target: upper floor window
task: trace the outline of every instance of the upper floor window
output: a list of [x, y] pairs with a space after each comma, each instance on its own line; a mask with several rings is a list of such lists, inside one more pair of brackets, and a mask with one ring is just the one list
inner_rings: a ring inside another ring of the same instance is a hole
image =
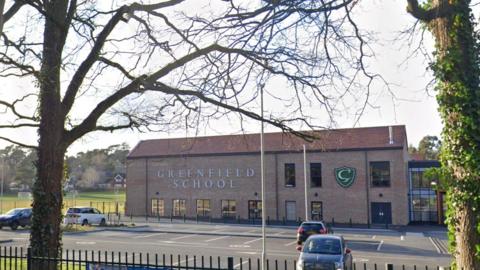
[[373, 187], [389, 187], [390, 185], [390, 162], [388, 161], [380, 161], [378, 162], [370, 162], [370, 166], [371, 182]]
[[321, 163], [310, 163], [310, 173], [311, 183], [311, 187], [321, 187], [322, 185], [322, 170]]
[[431, 182], [428, 178], [424, 177], [424, 171], [411, 171], [412, 187], [413, 188], [417, 189], [422, 188], [431, 188]]
[[285, 186], [288, 187], [295, 187], [295, 164], [291, 163], [286, 163], [285, 166]]

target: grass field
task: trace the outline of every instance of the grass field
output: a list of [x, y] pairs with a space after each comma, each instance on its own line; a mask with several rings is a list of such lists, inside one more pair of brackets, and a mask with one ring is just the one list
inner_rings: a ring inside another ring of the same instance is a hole
[[[122, 213], [124, 212], [125, 192], [119, 192], [116, 195], [114, 191], [109, 192], [107, 191], [105, 192], [79, 192], [75, 197], [70, 194], [66, 194], [64, 197], [64, 210], [69, 207], [76, 206], [91, 206], [96, 208], [103, 212], [117, 212], [117, 201], [118, 203], [118, 211]], [[4, 213], [5, 212], [13, 208], [31, 207], [31, 200], [18, 198], [17, 196], [11, 195], [4, 195], [0, 200], [0, 212]]]
[[[11, 258], [0, 258], [0, 269], [4, 269], [27, 270], [28, 268], [26, 259], [22, 259], [18, 258], [19, 259]], [[57, 268], [56, 269], [62, 270], [66, 269], [67, 270], [84, 270], [87, 268], [86, 267], [85, 263], [75, 263], [71, 262], [67, 263], [68, 262], [64, 262], [60, 264], [59, 264]], [[49, 262], [45, 262], [46, 265]], [[53, 261], [52, 264], [53, 266]]]

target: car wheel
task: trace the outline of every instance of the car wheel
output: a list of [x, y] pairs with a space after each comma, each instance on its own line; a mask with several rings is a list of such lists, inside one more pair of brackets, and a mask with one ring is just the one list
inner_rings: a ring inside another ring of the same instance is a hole
[[3, 226], [0, 225], [0, 228], [1, 230]]
[[13, 222], [10, 226], [12, 230], [16, 230], [17, 229], [19, 225], [18, 222]]
[[85, 218], [82, 222], [82, 226], [85, 226], [89, 224], [88, 220], [86, 219]]
[[103, 218], [102, 218], [99, 225], [102, 226], [106, 226], [106, 220]]

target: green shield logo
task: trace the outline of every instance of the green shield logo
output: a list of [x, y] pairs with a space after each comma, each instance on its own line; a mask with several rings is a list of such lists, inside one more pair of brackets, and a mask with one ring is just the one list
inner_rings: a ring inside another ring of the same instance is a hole
[[335, 168], [335, 177], [337, 182], [341, 187], [346, 188], [352, 186], [355, 180], [356, 176], [356, 169], [351, 167], [345, 167]]

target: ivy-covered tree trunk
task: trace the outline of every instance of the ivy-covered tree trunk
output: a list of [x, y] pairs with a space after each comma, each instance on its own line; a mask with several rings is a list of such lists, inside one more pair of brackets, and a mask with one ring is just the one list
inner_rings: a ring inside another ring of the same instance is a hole
[[[68, 27], [63, 26], [67, 12], [68, 1], [51, 1], [46, 4], [46, 13], [42, 61], [39, 84], [40, 92], [40, 118], [37, 171], [37, 177], [33, 191], [33, 215], [30, 246], [33, 256], [56, 258], [61, 254], [61, 234], [60, 227], [62, 215], [61, 211], [63, 203], [62, 192], [64, 157], [67, 147], [64, 141], [64, 129], [65, 115], [60, 100], [60, 70], [62, 63], [62, 53]], [[42, 264], [33, 262], [32, 269], [56, 269], [55, 263]]]
[[478, 231], [480, 203], [480, 101], [479, 38], [475, 32], [472, 12], [470, 8], [470, 1], [464, 0], [430, 0], [424, 7], [419, 6], [417, 0], [408, 0], [408, 11], [414, 16], [424, 22], [435, 39], [436, 50], [435, 61], [432, 66], [437, 82], [437, 98], [444, 127], [442, 134], [443, 144], [441, 160], [452, 180], [447, 188], [449, 208], [447, 215], [447, 223], [449, 227], [451, 249], [455, 257], [455, 265], [458, 269], [473, 270], [480, 270], [480, 257], [478, 252], [480, 245], [480, 236]]

